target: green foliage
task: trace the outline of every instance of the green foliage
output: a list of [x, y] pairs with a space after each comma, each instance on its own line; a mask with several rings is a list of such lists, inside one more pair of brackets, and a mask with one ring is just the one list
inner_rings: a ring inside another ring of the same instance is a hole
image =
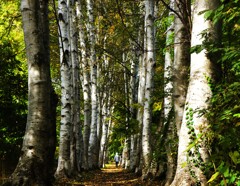
[[188, 133], [190, 141], [188, 146], [186, 150], [184, 151], [186, 151], [188, 155], [187, 162], [190, 174], [196, 181], [196, 185], [200, 185], [200, 183], [198, 177], [197, 177], [195, 168], [198, 168], [206, 174], [207, 170], [207, 167], [204, 163], [200, 153], [201, 144], [199, 142], [203, 143], [202, 136], [203, 138], [203, 134], [196, 134], [195, 132], [193, 119], [193, 115], [196, 114], [196, 111], [191, 108], [190, 108], [187, 106], [185, 110], [186, 110], [186, 124], [188, 129]]
[[21, 19], [19, 9], [19, 2], [11, 1], [2, 1], [0, 5], [0, 57], [1, 55], [0, 64], [0, 156], [10, 161], [17, 160], [22, 142], [22, 138], [24, 133], [27, 115], [27, 71], [26, 73], [27, 66], [25, 62], [23, 35], [21, 24]]
[[108, 147], [109, 145], [108, 150], [110, 154], [110, 159], [114, 159], [113, 158], [116, 152], [121, 153], [123, 151], [124, 141], [125, 138], [120, 135], [117, 133], [113, 133], [110, 137], [110, 138], [109, 142]]
[[218, 53], [218, 63], [221, 68], [222, 75], [218, 82], [212, 85], [213, 94], [212, 101], [212, 106], [208, 115], [209, 120], [211, 124], [211, 128], [212, 132], [208, 134], [209, 141], [212, 149], [211, 155], [212, 167], [213, 172], [208, 182], [213, 185], [240, 185], [240, 170], [239, 172], [240, 164], [240, 140], [239, 136], [240, 116], [240, 84], [239, 80], [240, 76], [240, 44], [239, 40], [240, 30], [240, 13], [239, 0], [235, 0], [227, 3], [223, 3], [217, 10], [205, 12], [205, 17], [216, 23], [220, 21], [222, 22], [222, 34], [221, 47], [217, 46], [212, 43], [207, 43], [210, 53]]
[[130, 137], [130, 135], [135, 134], [139, 131], [138, 126], [138, 121], [134, 118], [129, 116], [132, 114], [130, 112], [126, 106], [122, 104], [117, 104], [115, 107], [113, 117], [112, 115], [112, 120], [114, 124], [113, 133], [117, 133], [115, 134], [121, 136], [126, 137]]
[[[22, 137], [24, 133], [26, 120], [27, 111], [27, 76], [22, 67], [20, 61], [16, 60], [16, 56], [12, 53], [12, 49], [8, 42], [3, 44], [4, 45], [0, 45], [0, 56], [2, 57], [0, 61], [0, 111], [1, 109], [0, 116], [0, 145], [1, 147], [0, 152], [0, 156], [7, 156], [11, 155], [14, 151], [18, 151], [21, 145]], [[16, 158], [16, 153], [14, 155]]]

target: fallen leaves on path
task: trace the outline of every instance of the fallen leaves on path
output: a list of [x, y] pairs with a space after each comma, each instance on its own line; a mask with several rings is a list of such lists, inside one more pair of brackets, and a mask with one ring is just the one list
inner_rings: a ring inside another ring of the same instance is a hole
[[106, 166], [107, 167], [100, 170], [96, 170], [87, 172], [84, 172], [80, 175], [82, 176], [80, 180], [78, 181], [70, 181], [65, 184], [67, 186], [118, 186], [125, 185], [130, 186], [142, 186], [159, 185], [161, 184], [155, 181], [142, 182], [141, 177], [137, 176], [133, 173], [131, 173], [127, 171], [120, 167], [116, 168], [114, 164], [109, 164]]

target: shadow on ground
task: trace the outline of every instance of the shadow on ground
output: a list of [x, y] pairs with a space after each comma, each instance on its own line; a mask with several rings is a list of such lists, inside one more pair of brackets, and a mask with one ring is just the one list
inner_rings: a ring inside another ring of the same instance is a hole
[[63, 184], [59, 184], [57, 185], [72, 186], [119, 186], [123, 185], [132, 186], [156, 186], [161, 185], [160, 182], [150, 180], [145, 182], [142, 181], [141, 178], [133, 173], [128, 172], [120, 167], [116, 168], [114, 164], [108, 164], [107, 167], [100, 170], [96, 170], [87, 172], [83, 172], [81, 175], [82, 175], [81, 179], [77, 181], [71, 180], [72, 181], [69, 180]]

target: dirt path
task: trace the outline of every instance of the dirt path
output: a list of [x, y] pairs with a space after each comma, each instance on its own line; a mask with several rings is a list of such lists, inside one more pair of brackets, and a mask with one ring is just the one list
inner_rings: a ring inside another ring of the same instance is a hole
[[76, 185], [87, 186], [93, 186], [91, 185], [98, 186], [118, 186], [122, 185], [133, 186], [143, 186], [147, 185], [156, 186], [161, 184], [159, 183], [154, 181], [148, 182], [142, 182], [141, 178], [137, 176], [133, 173], [130, 173], [120, 167], [116, 168], [114, 164], [108, 164], [106, 168], [99, 170], [92, 171], [85, 173], [82, 174], [82, 177], [80, 181], [77, 181], [69, 183], [66, 185], [78, 186]]

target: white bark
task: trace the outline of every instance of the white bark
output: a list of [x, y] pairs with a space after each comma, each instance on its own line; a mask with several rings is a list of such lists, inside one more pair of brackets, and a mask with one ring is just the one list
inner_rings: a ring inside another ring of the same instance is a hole
[[81, 141], [82, 135], [81, 135], [80, 114], [80, 83], [79, 68], [78, 49], [78, 45], [77, 43], [78, 39], [77, 24], [76, 9], [76, 5], [75, 1], [70, 1], [69, 4], [69, 16], [70, 38], [70, 51], [72, 63], [72, 73], [73, 87], [72, 92], [73, 96], [72, 113], [72, 117], [73, 129], [71, 139], [70, 157], [71, 167], [71, 172], [75, 173], [80, 170], [79, 161], [80, 163]]
[[[138, 61], [136, 53], [135, 53], [132, 60], [131, 61], [131, 69], [130, 86], [130, 105], [131, 119], [134, 120], [138, 118], [136, 118], [137, 114], [137, 111], [135, 107], [137, 103], [137, 77], [137, 73], [138, 67], [137, 63]], [[130, 158], [130, 170], [133, 171], [136, 169], [137, 165], [137, 134], [132, 134], [131, 137]], [[135, 125], [134, 127], [136, 127]]]
[[143, 163], [143, 167], [142, 178], [145, 179], [147, 178], [149, 173], [150, 173], [150, 170], [152, 151], [150, 143], [150, 139], [151, 133], [150, 134], [151, 122], [151, 103], [153, 84], [154, 67], [155, 63], [154, 44], [154, 1], [152, 0], [146, 0], [145, 3], [145, 26], [146, 30], [145, 34], [146, 40], [146, 52], [145, 61], [146, 67], [145, 65], [146, 71], [145, 91], [144, 104], [143, 122], [142, 135], [142, 145]]
[[[187, 151], [187, 148], [190, 143], [193, 143], [193, 140], [189, 138], [193, 136], [195, 139], [198, 138], [199, 133], [203, 135], [207, 132], [209, 124], [205, 115], [200, 112], [206, 110], [207, 110], [209, 106], [209, 102], [211, 98], [212, 94], [210, 87], [208, 84], [208, 78], [213, 79], [214, 69], [213, 62], [208, 59], [206, 55], [207, 50], [203, 49], [200, 53], [195, 53], [191, 54], [190, 79], [187, 95], [184, 113], [182, 126], [181, 127], [179, 139], [178, 160], [177, 169], [174, 181], [172, 184], [173, 186], [180, 185], [192, 185], [198, 183], [202, 185], [207, 185], [206, 177], [203, 173], [200, 168], [201, 164], [208, 160], [208, 153], [204, 143], [203, 138], [200, 138], [199, 141], [191, 150]], [[192, 35], [192, 39], [191, 46], [201, 45], [204, 40], [201, 35], [202, 32], [207, 29], [213, 29], [211, 22], [204, 20], [204, 14], [199, 14], [199, 12], [206, 10], [213, 9], [217, 5], [215, 1], [211, 1], [197, 0], [194, 4], [193, 22]], [[198, 167], [193, 162], [193, 157], [197, 161]], [[192, 127], [192, 131], [189, 135], [189, 133]], [[201, 157], [196, 156], [199, 153]], [[192, 155], [190, 157], [190, 151]]]
[[173, 84], [174, 114], [177, 131], [178, 136], [179, 135], [180, 127], [181, 127], [184, 109], [184, 106], [186, 98], [188, 83], [189, 79], [188, 78], [189, 74], [190, 58], [190, 41], [191, 39], [189, 34], [190, 30], [189, 21], [188, 9], [190, 9], [190, 2], [187, 1], [183, 2], [179, 0], [175, 1], [175, 11], [179, 13], [181, 17], [181, 19], [176, 15], [175, 14], [174, 29], [175, 34], [174, 41], [174, 63]]
[[91, 105], [90, 107], [91, 98], [90, 93], [91, 95], [90, 86], [90, 75], [89, 64], [87, 54], [87, 48], [86, 44], [87, 36], [85, 32], [85, 25], [82, 7], [82, 1], [78, 0], [77, 9], [77, 14], [79, 22], [79, 37], [81, 56], [81, 68], [83, 76], [82, 81], [83, 94], [84, 106], [84, 124], [83, 129], [84, 127], [83, 134], [83, 151], [82, 156], [83, 154], [82, 162], [83, 160], [82, 165], [83, 169], [88, 170], [88, 156], [89, 136], [90, 132], [91, 116]]
[[95, 24], [95, 21], [93, 8], [93, 4], [92, 0], [87, 0], [87, 7], [88, 21], [89, 23], [88, 28], [90, 44], [90, 48], [91, 76], [91, 103], [92, 109], [90, 133], [89, 146], [89, 167], [90, 169], [95, 168], [98, 166], [97, 137], [97, 115], [98, 111], [97, 88], [97, 69], [96, 54], [95, 47], [96, 41], [95, 36], [96, 32], [94, 24]]
[[69, 38], [69, 32], [68, 5], [66, 0], [60, 0], [58, 6], [59, 27], [59, 33], [60, 37], [59, 41], [60, 45], [60, 49], [61, 81], [61, 119], [60, 134], [59, 151], [58, 166], [54, 177], [60, 178], [69, 176], [71, 168], [70, 165], [70, 133], [72, 130], [71, 106], [72, 104], [72, 96], [71, 92], [72, 88], [72, 83], [71, 68], [72, 66], [70, 57]]
[[[137, 96], [138, 104], [137, 116], [138, 126], [139, 131], [137, 134], [137, 150], [136, 148], [137, 157], [136, 162], [138, 166], [136, 168], [135, 172], [138, 173], [141, 171], [142, 167], [141, 163], [142, 153], [142, 133], [143, 115], [143, 105], [145, 85], [145, 77], [146, 73], [144, 60], [145, 53], [140, 53], [138, 57], [139, 58], [139, 62], [138, 79], [138, 92]], [[139, 39], [138, 39], [140, 44], [142, 39], [141, 37], [142, 35], [140, 30], [138, 35]], [[141, 42], [145, 44], [145, 37], [143, 38], [144, 42]], [[145, 48], [145, 47], [146, 46], [142, 47]]]
[[[164, 138], [166, 138], [167, 139], [163, 139], [165, 144], [167, 159], [167, 164], [166, 181], [165, 186], [166, 186], [170, 185], [174, 177], [174, 173], [176, 166], [175, 167], [176, 162], [175, 161], [176, 157], [174, 157], [174, 147], [173, 143], [175, 143], [176, 139], [175, 130], [173, 110], [173, 82], [172, 78], [173, 74], [173, 58], [172, 54], [173, 50], [171, 46], [172, 46], [173, 42], [172, 40], [174, 28], [174, 23], [173, 21], [167, 29], [166, 42], [165, 62], [164, 67], [164, 82], [165, 80], [164, 89], [164, 128], [166, 128], [166, 134], [163, 134]], [[174, 9], [174, 2], [175, 1], [171, 0], [169, 6]], [[169, 12], [169, 17], [173, 16], [173, 12]]]
[[109, 128], [108, 123], [109, 125], [107, 117], [108, 116], [108, 112], [107, 109], [108, 111], [107, 104], [108, 106], [107, 96], [105, 92], [104, 95], [103, 99], [105, 99], [104, 104], [103, 102], [103, 107], [102, 112], [103, 112], [102, 116], [103, 120], [102, 129], [102, 134], [100, 142], [100, 146], [99, 159], [99, 167], [104, 167], [105, 165], [105, 161], [107, 149], [107, 144], [108, 130], [108, 126]]
[[123, 159], [125, 163], [124, 166], [125, 169], [128, 169], [130, 165], [130, 155], [131, 139], [128, 131], [130, 130], [129, 124], [130, 120], [130, 102], [129, 85], [129, 79], [127, 63], [127, 55], [124, 53], [123, 52], [122, 58], [122, 62], [124, 65], [124, 91], [125, 97], [124, 95], [125, 101], [125, 106], [127, 110], [126, 109], [125, 118], [126, 125], [125, 125], [127, 133], [125, 141], [124, 150], [123, 150], [125, 154]]

